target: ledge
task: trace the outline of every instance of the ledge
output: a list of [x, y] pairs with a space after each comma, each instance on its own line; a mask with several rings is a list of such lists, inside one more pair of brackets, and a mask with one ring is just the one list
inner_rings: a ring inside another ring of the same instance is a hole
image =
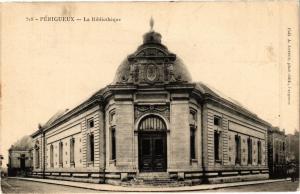
[[73, 176], [76, 177], [88, 177], [88, 173], [74, 173]]

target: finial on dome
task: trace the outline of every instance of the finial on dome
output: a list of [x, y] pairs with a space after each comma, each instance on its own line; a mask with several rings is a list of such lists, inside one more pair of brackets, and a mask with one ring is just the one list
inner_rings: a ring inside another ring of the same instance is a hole
[[144, 35], [143, 37], [144, 41], [142, 42], [147, 43], [157, 43], [161, 44], [161, 35], [153, 30], [154, 22], [153, 17], [151, 17], [150, 20], [150, 31], [145, 34]]
[[154, 21], [151, 15], [150, 24], [150, 31], [153, 31]]

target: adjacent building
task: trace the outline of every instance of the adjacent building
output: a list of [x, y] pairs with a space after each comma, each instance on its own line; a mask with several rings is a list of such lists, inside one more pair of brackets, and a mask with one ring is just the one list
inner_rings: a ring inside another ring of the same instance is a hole
[[223, 182], [264, 179], [268, 178], [267, 132], [270, 124], [261, 119], [237, 102], [202, 83], [193, 81], [186, 66], [178, 56], [170, 51], [161, 41], [161, 35], [152, 29], [143, 36], [143, 44], [138, 47], [136, 51], [125, 58], [118, 68], [112, 83], [97, 92], [88, 99], [71, 110], [61, 111], [52, 117], [45, 125], [41, 125], [37, 131], [32, 134], [34, 146], [33, 152], [34, 168], [32, 176], [60, 179], [102, 183], [116, 183], [143, 176], [158, 173], [173, 179], [189, 181], [193, 183], [214, 182]]
[[287, 169], [288, 167], [286, 161], [287, 154], [286, 147], [286, 136], [284, 131], [280, 131], [278, 127], [273, 127], [269, 129], [268, 134], [268, 159], [270, 175], [271, 178], [275, 178], [286, 177], [287, 175]]
[[32, 159], [33, 161], [32, 152], [32, 140], [29, 136], [25, 136], [18, 141], [13, 145], [12, 145], [8, 151], [9, 152], [8, 159], [8, 176], [19, 176], [26, 175], [32, 171], [33, 164]]
[[299, 164], [299, 131], [295, 130], [294, 134], [288, 134], [286, 135], [287, 151], [287, 162], [293, 162], [297, 164]]

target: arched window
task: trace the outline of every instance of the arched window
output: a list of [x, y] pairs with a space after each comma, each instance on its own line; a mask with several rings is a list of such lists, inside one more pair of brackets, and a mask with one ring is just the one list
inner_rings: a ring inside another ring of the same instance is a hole
[[142, 120], [139, 125], [139, 131], [146, 131], [144, 132], [151, 131], [166, 131], [167, 129], [165, 123], [159, 116], [153, 115], [149, 115], [142, 119]]

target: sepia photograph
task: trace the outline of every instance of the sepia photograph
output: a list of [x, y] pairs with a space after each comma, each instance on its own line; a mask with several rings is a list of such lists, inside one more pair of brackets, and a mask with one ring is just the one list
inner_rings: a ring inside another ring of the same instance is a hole
[[128, 192], [298, 192], [299, 188], [299, 2], [295, 0], [277, 1], [230, 1], [100, 2], [4, 2], [0, 4], [0, 61], [1, 83], [0, 157], [1, 193], [87, 193]]

